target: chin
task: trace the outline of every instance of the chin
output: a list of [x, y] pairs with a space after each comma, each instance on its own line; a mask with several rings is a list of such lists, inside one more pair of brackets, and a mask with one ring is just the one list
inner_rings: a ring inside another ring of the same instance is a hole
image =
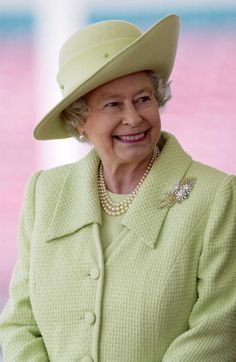
[[152, 149], [146, 150], [145, 151], [140, 149], [138, 150], [132, 149], [134, 150], [128, 150], [125, 152], [119, 152], [119, 158], [123, 160], [123, 161], [130, 162], [134, 162], [141, 161], [148, 157], [152, 152]]

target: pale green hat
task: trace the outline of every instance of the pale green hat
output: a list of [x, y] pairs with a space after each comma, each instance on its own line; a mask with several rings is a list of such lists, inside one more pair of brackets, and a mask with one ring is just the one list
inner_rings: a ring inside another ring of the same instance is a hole
[[175, 14], [171, 14], [154, 24], [150, 29], [143, 33], [138, 27], [131, 23], [118, 20], [101, 22], [90, 25], [75, 33], [65, 42], [61, 49], [59, 56], [59, 70], [57, 76], [57, 81], [64, 97], [40, 122], [34, 129], [34, 137], [39, 140], [58, 139], [70, 137], [70, 135], [64, 127], [59, 115], [68, 105], [95, 88], [119, 77], [143, 70], [152, 70], [165, 80], [168, 80], [174, 64], [177, 46], [179, 30], [179, 17]]

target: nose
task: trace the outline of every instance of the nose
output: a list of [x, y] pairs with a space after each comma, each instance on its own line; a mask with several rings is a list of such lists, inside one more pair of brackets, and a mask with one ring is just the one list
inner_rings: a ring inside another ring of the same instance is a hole
[[142, 123], [142, 118], [138, 111], [132, 102], [128, 104], [127, 104], [123, 107], [122, 114], [122, 124], [126, 124], [131, 126], [134, 127], [140, 124], [141, 121]]

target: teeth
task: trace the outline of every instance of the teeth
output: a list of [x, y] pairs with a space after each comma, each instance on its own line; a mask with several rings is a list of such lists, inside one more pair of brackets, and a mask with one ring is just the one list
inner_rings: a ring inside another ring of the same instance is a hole
[[137, 135], [133, 136], [120, 136], [119, 138], [125, 141], [129, 141], [138, 140], [144, 138], [144, 132]]

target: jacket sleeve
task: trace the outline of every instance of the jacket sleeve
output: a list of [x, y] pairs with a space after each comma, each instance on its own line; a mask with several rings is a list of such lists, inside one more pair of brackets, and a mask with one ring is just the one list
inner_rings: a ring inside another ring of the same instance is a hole
[[178, 336], [171, 344], [167, 350], [163, 358], [162, 362], [213, 362], [221, 362], [225, 361], [230, 362], [236, 361], [236, 176], [227, 176], [217, 192], [212, 205], [204, 235], [203, 246], [201, 256], [199, 261], [197, 285], [198, 285], [198, 298], [193, 308], [189, 318], [189, 329], [184, 333]]
[[29, 277], [30, 255], [30, 245], [34, 222], [35, 207], [34, 202], [35, 186], [40, 172], [32, 175], [28, 182], [25, 191], [23, 206], [21, 212], [18, 233], [18, 258], [11, 279], [9, 291], [9, 300], [4, 309], [0, 318], [0, 341], [3, 351], [4, 362], [24, 362], [28, 361], [41, 362], [47, 362], [49, 360], [43, 339], [39, 330], [32, 311], [29, 293]]

